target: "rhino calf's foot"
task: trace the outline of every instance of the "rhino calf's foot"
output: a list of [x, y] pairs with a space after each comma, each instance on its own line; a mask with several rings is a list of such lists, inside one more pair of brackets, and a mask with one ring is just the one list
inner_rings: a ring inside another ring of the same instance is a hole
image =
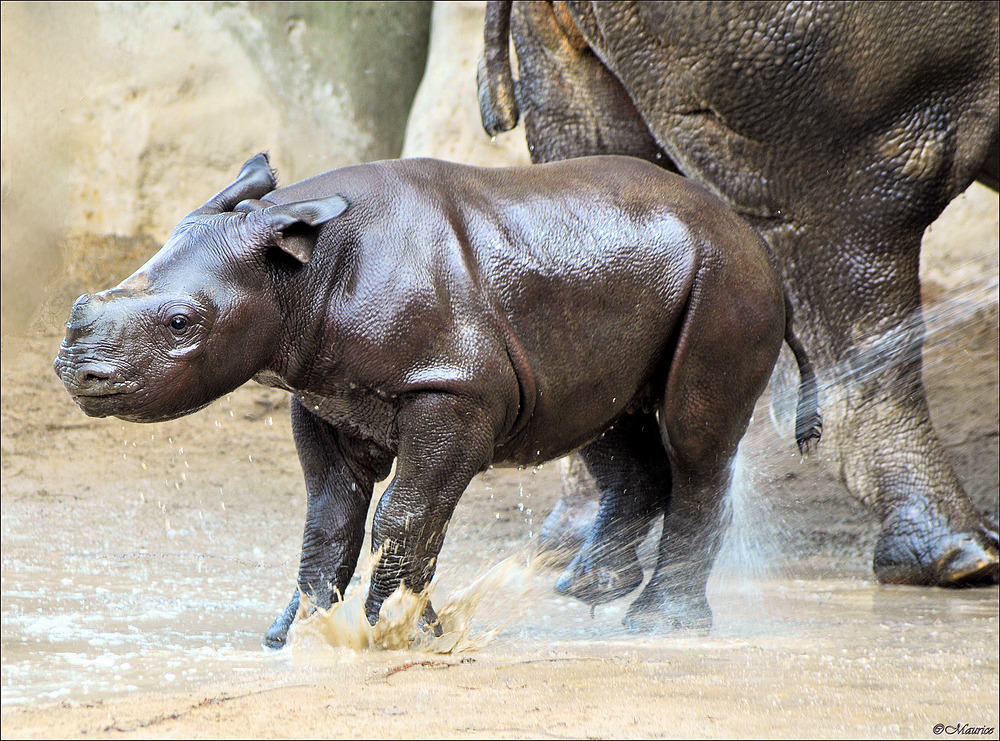
[[279, 649], [283, 648], [287, 640], [287, 634], [296, 616], [299, 606], [299, 593], [297, 589], [289, 603], [284, 609], [275, 619], [266, 633], [262, 644], [268, 648]]
[[443, 627], [436, 612], [430, 602], [428, 601], [418, 625], [418, 632], [426, 632], [436, 638], [443, 636]]
[[[443, 627], [437, 614], [430, 601], [428, 599], [416, 625], [416, 635], [424, 634], [434, 638], [439, 638], [444, 634]], [[381, 613], [384, 600], [374, 600], [370, 595], [365, 604], [365, 612], [369, 625], [373, 627], [386, 619]], [[389, 617], [389, 627], [383, 621], [383, 627], [387, 627], [391, 632], [396, 632], [401, 628], [409, 630], [405, 622], [400, 622]]]
[[710, 631], [713, 619], [711, 609], [705, 595], [693, 596], [674, 593], [667, 595], [660, 590], [655, 589], [651, 591], [647, 588], [631, 606], [623, 619], [623, 625], [629, 631], [635, 633], [671, 633], [683, 631], [694, 631], [703, 635]]

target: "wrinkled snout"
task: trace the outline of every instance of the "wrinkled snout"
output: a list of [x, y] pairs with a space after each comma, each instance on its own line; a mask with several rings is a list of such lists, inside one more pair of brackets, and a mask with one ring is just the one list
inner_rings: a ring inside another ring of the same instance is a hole
[[99, 315], [99, 301], [95, 301], [93, 295], [81, 295], [72, 307], [66, 326], [66, 337], [62, 346], [72, 346], [96, 321]]
[[117, 393], [116, 386], [121, 382], [121, 374], [111, 363], [104, 363], [87, 358], [75, 358], [72, 352], [62, 348], [54, 364], [55, 371], [73, 396], [98, 396]]
[[102, 295], [83, 295], [75, 302], [66, 326], [66, 335], [53, 365], [55, 372], [62, 381], [70, 394], [86, 413], [102, 417], [107, 413], [102, 409], [98, 399], [123, 393], [131, 389], [122, 363], [113, 357], [116, 340], [108, 331], [113, 323], [105, 322], [106, 301]]

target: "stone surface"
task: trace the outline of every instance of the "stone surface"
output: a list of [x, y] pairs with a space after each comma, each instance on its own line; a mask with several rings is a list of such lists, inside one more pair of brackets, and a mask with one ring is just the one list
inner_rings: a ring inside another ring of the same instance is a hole
[[426, 71], [417, 93], [407, 126], [403, 153], [405, 157], [429, 156], [469, 164], [488, 166], [526, 165], [530, 163], [522, 125], [506, 135], [493, 140], [483, 131], [479, 112], [476, 82], [476, 67], [483, 50], [483, 25], [485, 2], [436, 2], [433, 9], [431, 37]]
[[424, 69], [431, 3], [152, 3], [6, 3], [2, 6], [3, 334], [21, 332], [35, 313], [47, 283], [68, 297], [114, 284], [149, 256], [180, 217], [228, 182], [248, 156], [267, 149], [286, 184], [345, 164], [399, 156], [408, 110]]

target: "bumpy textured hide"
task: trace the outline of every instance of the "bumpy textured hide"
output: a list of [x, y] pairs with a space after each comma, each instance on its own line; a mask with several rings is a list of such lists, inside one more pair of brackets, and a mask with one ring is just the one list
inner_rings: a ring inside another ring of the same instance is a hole
[[[830, 437], [846, 486], [880, 519], [882, 530], [873, 560], [877, 577], [886, 582], [955, 585], [995, 582], [999, 573], [997, 527], [983, 520], [964, 493], [931, 426], [921, 375], [923, 331], [918, 266], [921, 235], [947, 204], [976, 178], [996, 189], [998, 162], [998, 7], [995, 3], [749, 3], [556, 2], [491, 4], [486, 26], [487, 62], [480, 79], [483, 118], [491, 135], [523, 117], [534, 163], [593, 154], [623, 153], [648, 159], [706, 184], [753, 224], [772, 246], [795, 308], [796, 326], [819, 368]], [[507, 44], [506, 15], [520, 68], [514, 103], [501, 92], [511, 72], [489, 48]], [[556, 515], [569, 524], [574, 507], [566, 503]], [[558, 541], [559, 522], [549, 522], [549, 531]]]

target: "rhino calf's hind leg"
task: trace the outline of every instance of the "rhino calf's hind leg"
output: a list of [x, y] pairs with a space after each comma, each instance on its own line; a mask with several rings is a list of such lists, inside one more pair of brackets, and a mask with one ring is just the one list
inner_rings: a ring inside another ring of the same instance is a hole
[[655, 417], [647, 412], [623, 415], [602, 437], [585, 448], [580, 454], [600, 491], [599, 507], [594, 524], [580, 551], [557, 582], [556, 591], [591, 605], [609, 602], [632, 591], [642, 583], [643, 573], [636, 550], [648, 533], [652, 520], [666, 506], [670, 493], [670, 468]]
[[654, 572], [646, 586], [627, 611], [624, 623], [627, 628], [637, 632], [692, 629], [706, 632], [712, 627], [712, 614], [705, 591], [709, 576], [720, 546], [727, 522], [725, 500], [732, 478], [730, 461], [718, 470], [690, 475], [676, 476], [670, 509], [666, 516], [658, 550], [657, 562]]
[[625, 616], [625, 626], [633, 630], [682, 629], [709, 630], [713, 618], [706, 594], [708, 578], [721, 544], [729, 508], [725, 505], [733, 475], [733, 462], [756, 403], [766, 386], [785, 335], [785, 306], [774, 286], [746, 280], [745, 276], [706, 265], [696, 276], [670, 368], [657, 419], [670, 466], [671, 490], [653, 575]]

